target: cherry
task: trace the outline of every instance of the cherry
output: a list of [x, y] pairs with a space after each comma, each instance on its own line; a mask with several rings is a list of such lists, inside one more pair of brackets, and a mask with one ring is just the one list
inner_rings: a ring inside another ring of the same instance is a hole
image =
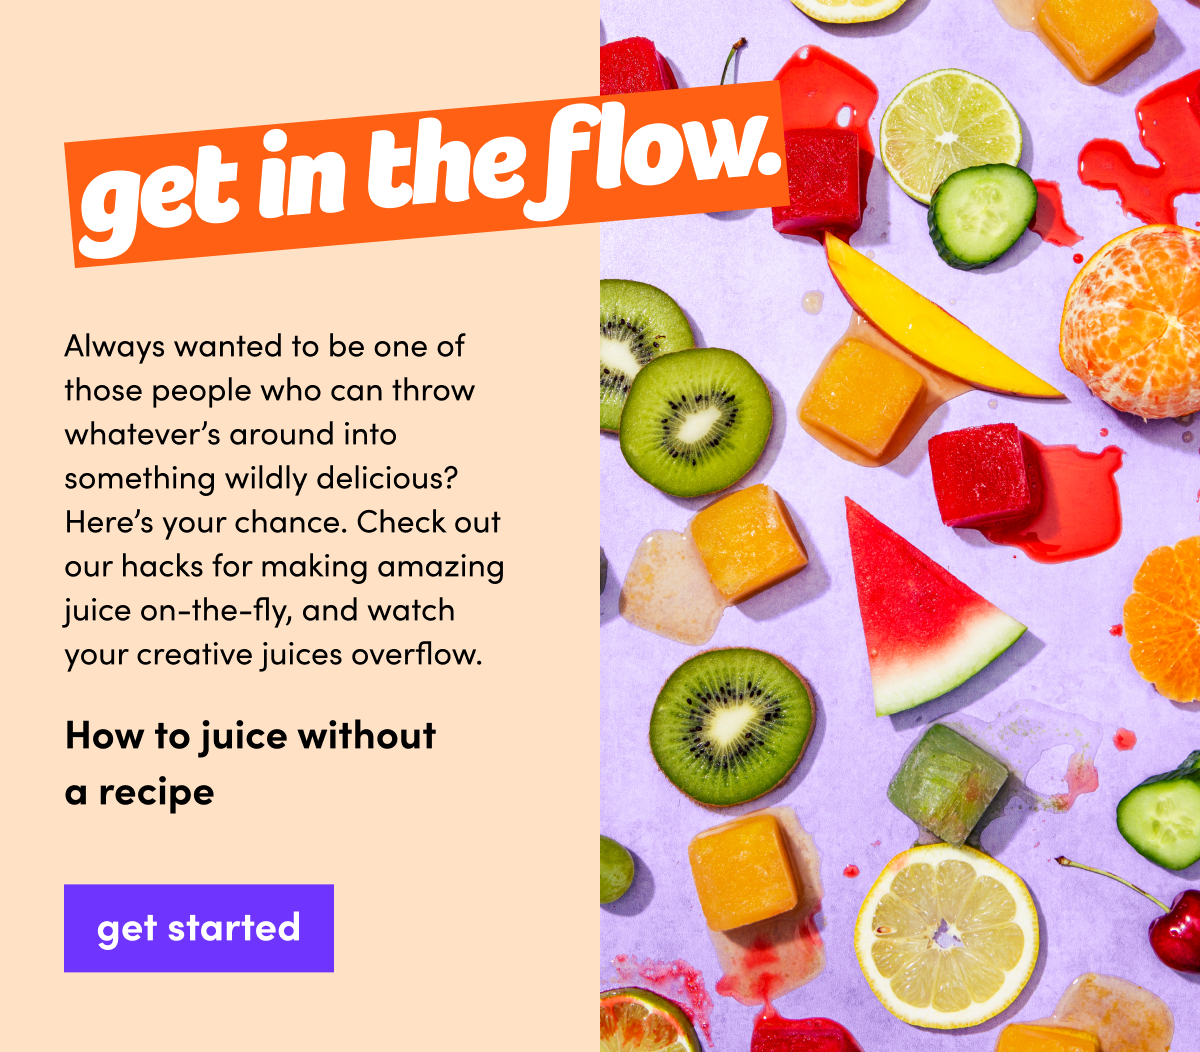
[[1135, 885], [1109, 872], [1080, 864], [1060, 856], [1055, 860], [1062, 866], [1077, 868], [1108, 877], [1138, 892], [1161, 908], [1164, 914], [1153, 921], [1149, 928], [1149, 940], [1152, 948], [1160, 960], [1169, 967], [1180, 972], [1200, 973], [1200, 890], [1188, 889], [1176, 896], [1170, 909], [1159, 900]]

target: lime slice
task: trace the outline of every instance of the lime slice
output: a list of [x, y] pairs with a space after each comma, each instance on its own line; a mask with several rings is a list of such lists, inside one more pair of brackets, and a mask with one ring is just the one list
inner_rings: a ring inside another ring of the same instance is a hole
[[792, 0], [793, 4], [812, 19], [828, 23], [852, 23], [878, 20], [894, 13], [906, 0]]
[[914, 847], [891, 860], [864, 900], [855, 928], [855, 952], [866, 979], [885, 1008], [899, 1019], [914, 1026], [947, 1029], [975, 1026], [995, 1016], [1013, 1001], [1028, 982], [1038, 956], [1039, 930], [1036, 909], [1025, 885], [1017, 875], [988, 856], [973, 849], [937, 844]]
[[646, 990], [638, 988], [624, 988], [602, 992], [600, 1004], [600, 1052], [701, 1052], [701, 1046], [689, 1019], [679, 1006]]
[[1021, 123], [1011, 104], [992, 83], [961, 69], [942, 69], [925, 75], [906, 85], [884, 111], [880, 127], [879, 148], [881, 159], [891, 177], [909, 196], [928, 205], [935, 190], [951, 174], [965, 168], [994, 163], [1018, 165], [1022, 149]]

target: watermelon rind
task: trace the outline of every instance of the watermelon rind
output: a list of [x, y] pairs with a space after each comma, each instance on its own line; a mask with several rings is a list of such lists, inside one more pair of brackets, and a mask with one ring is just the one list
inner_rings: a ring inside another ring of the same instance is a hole
[[961, 629], [954, 640], [936, 649], [927, 649], [918, 660], [892, 661], [886, 669], [871, 670], [876, 716], [889, 715], [909, 709], [943, 695], [972, 677], [1013, 645], [1026, 631], [1026, 626], [992, 605], [981, 612]]

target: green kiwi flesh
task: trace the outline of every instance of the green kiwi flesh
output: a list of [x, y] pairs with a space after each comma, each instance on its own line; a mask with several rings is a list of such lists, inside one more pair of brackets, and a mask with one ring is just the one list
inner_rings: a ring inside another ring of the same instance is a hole
[[651, 285], [633, 280], [603, 279], [600, 283], [600, 426], [602, 430], [618, 431], [624, 404], [633, 379], [643, 366], [658, 356], [694, 346], [694, 336], [686, 317], [671, 296]]
[[770, 434], [773, 416], [770, 393], [761, 377], [745, 359], [732, 351], [712, 348], [679, 351], [650, 361], [635, 377], [623, 411], [620, 438], [622, 451], [630, 467], [643, 479], [666, 493], [686, 497], [708, 494], [727, 488], [747, 473], [759, 459]]
[[703, 652], [683, 664], [668, 678], [653, 707], [649, 735], [652, 752], [661, 770], [678, 789], [699, 803], [720, 807], [736, 805], [760, 797], [782, 783], [800, 761], [815, 725], [812, 695], [802, 677], [786, 663], [770, 653], [748, 648], [730, 648]]

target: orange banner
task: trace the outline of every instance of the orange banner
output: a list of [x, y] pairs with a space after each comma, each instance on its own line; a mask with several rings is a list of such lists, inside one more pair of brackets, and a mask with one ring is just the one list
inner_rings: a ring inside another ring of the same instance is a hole
[[772, 81], [737, 85], [168, 134], [65, 143], [74, 256], [78, 267], [763, 207], [788, 203], [779, 85]]

